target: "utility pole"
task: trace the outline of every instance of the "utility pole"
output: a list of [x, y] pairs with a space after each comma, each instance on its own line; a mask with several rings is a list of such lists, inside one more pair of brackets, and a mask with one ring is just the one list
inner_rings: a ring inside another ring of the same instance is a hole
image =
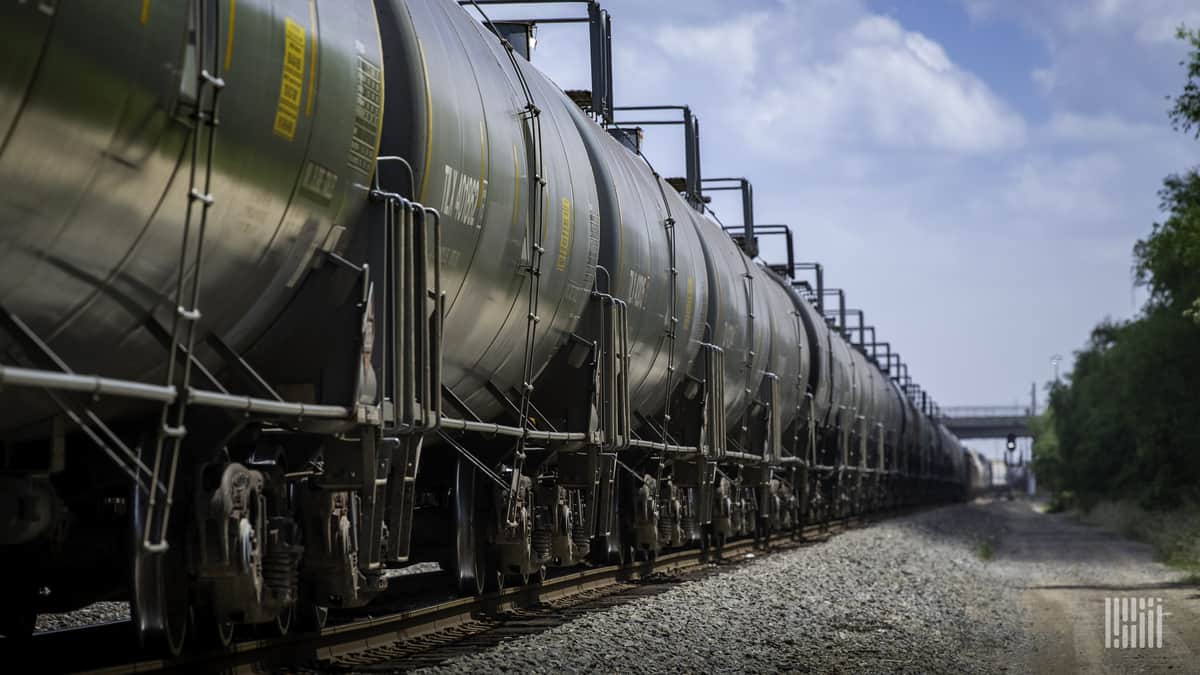
[[1031, 385], [1031, 399], [1030, 416], [1036, 416], [1038, 413], [1037, 405], [1036, 382], [1032, 382]]

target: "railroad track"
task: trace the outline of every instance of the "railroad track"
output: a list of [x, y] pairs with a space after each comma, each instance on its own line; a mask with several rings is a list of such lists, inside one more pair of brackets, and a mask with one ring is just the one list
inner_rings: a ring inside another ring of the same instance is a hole
[[806, 527], [798, 538], [789, 533], [772, 536], [765, 546], [749, 538], [730, 542], [718, 553], [691, 549], [660, 554], [657, 559], [560, 573], [538, 583], [493, 592], [480, 597], [460, 598], [392, 611], [378, 615], [347, 618], [345, 622], [327, 626], [318, 633], [296, 634], [281, 638], [239, 640], [229, 650], [194, 654], [173, 660], [141, 660], [130, 654], [127, 659], [113, 651], [116, 645], [130, 643], [129, 623], [121, 622], [36, 635], [22, 654], [4, 658], [2, 662], [11, 664], [18, 655], [25, 664], [37, 663], [40, 672], [84, 672], [100, 674], [163, 672], [261, 672], [265, 670], [369, 671], [374, 667], [389, 670], [435, 664], [455, 655], [487, 648], [512, 635], [544, 630], [569, 620], [576, 615], [665, 590], [688, 575], [746, 561], [754, 557], [819, 542], [845, 530], [912, 510], [901, 509], [884, 513], [847, 518]]

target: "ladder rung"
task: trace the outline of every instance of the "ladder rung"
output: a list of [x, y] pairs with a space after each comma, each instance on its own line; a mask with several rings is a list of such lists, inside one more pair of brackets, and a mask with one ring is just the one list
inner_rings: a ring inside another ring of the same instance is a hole
[[162, 432], [166, 437], [173, 438], [183, 438], [186, 434], [186, 427], [182, 426], [174, 427], [165, 424], [162, 428]]
[[202, 317], [199, 309], [188, 310], [181, 306], [177, 307], [177, 311], [180, 317], [189, 321], [197, 321]]
[[215, 88], [220, 89], [224, 87], [225, 83], [222, 78], [214, 76], [207, 71], [202, 69], [199, 77]]
[[212, 195], [208, 193], [201, 193], [197, 188], [192, 188], [188, 196], [193, 200], [197, 200], [203, 202], [206, 206], [211, 206], [215, 201]]

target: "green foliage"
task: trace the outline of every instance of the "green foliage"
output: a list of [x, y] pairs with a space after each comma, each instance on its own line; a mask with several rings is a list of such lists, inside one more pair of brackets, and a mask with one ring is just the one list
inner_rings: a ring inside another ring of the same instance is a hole
[[[1087, 508], [1104, 497], [1135, 497], [1144, 507], [1172, 506], [1200, 494], [1200, 174], [1195, 169], [1166, 178], [1160, 196], [1166, 218], [1134, 247], [1136, 280], [1151, 292], [1139, 317], [1128, 322], [1103, 321], [1093, 331], [1085, 348], [1077, 353], [1075, 366], [1066, 384], [1057, 384], [1050, 390], [1050, 410], [1036, 422], [1034, 467], [1041, 481], [1056, 490], [1073, 494], [1075, 505]], [[1190, 45], [1186, 85], [1169, 114], [1175, 128], [1200, 137], [1200, 33], [1181, 28], [1178, 35]]]
[[1127, 500], [1101, 502], [1082, 516], [1084, 521], [1118, 532], [1125, 536], [1143, 541], [1153, 546], [1158, 560], [1192, 574], [1192, 580], [1200, 577], [1200, 504], [1186, 502], [1175, 508], [1149, 511], [1138, 504]]
[[983, 540], [976, 545], [976, 553], [978, 558], [983, 561], [989, 561], [993, 559], [995, 555], [993, 544], [988, 540]]
[[1188, 58], [1179, 63], [1187, 70], [1187, 77], [1182, 94], [1175, 99], [1174, 105], [1169, 114], [1175, 128], [1185, 133], [1191, 133], [1194, 128], [1196, 137], [1200, 139], [1200, 30], [1190, 31], [1183, 25], [1177, 29], [1176, 37], [1189, 45]]
[[1033, 445], [1032, 468], [1040, 485], [1059, 494], [1065, 484], [1065, 466], [1063, 462], [1060, 446], [1054, 424], [1054, 412], [1052, 407], [1048, 407], [1043, 413], [1032, 420], [1031, 424], [1034, 441]]
[[1093, 331], [1089, 345], [1079, 353], [1069, 384], [1053, 387], [1050, 398], [1053, 435], [1042, 463], [1048, 469], [1052, 486], [1076, 492], [1079, 505], [1086, 507], [1103, 496], [1134, 496], [1148, 506], [1172, 505], [1200, 486], [1200, 457], [1194, 450], [1200, 446], [1200, 398], [1196, 394], [1195, 383], [1200, 381], [1200, 327], [1180, 315], [1161, 309], [1149, 309], [1140, 319], [1124, 323], [1104, 322]]
[[1194, 169], [1182, 175], [1172, 175], [1166, 178], [1161, 192], [1162, 208], [1169, 216], [1163, 223], [1155, 223], [1149, 237], [1136, 243], [1134, 250], [1136, 279], [1150, 290], [1150, 302], [1153, 308], [1161, 307], [1200, 322], [1200, 220], [1200, 177]]

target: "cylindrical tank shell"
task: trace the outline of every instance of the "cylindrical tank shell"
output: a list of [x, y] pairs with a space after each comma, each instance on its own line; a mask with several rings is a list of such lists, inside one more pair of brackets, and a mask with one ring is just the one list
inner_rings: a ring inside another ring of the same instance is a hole
[[702, 242], [705, 254], [709, 292], [708, 321], [711, 331], [711, 342], [724, 350], [725, 377], [725, 394], [724, 409], [728, 420], [740, 419], [761, 382], [769, 356], [770, 342], [769, 310], [766, 305], [765, 294], [755, 290], [770, 282], [754, 271], [756, 267], [717, 224], [705, 217], [693, 218]]
[[[490, 417], [502, 410], [502, 404], [485, 386], [489, 382], [510, 395], [524, 384], [532, 235], [542, 250], [530, 375], [532, 382], [575, 327], [592, 289], [599, 246], [598, 203], [595, 178], [582, 140], [572, 118], [574, 104], [554, 84], [519, 56], [512, 60], [497, 37], [454, 3], [425, 0], [380, 0], [379, 6], [389, 87], [405, 93], [408, 100], [387, 109], [381, 154], [402, 156], [412, 164], [415, 199], [440, 210], [442, 227], [441, 266], [446, 303], [443, 380], [478, 416]], [[410, 189], [400, 180], [390, 188], [406, 192]], [[525, 98], [523, 80], [533, 101]], [[532, 105], [540, 112], [531, 121]], [[531, 177], [544, 179], [542, 188]]]
[[862, 419], [857, 423], [861, 424], [860, 431], [869, 436], [873, 433], [873, 426], [878, 420], [878, 414], [876, 396], [876, 369], [858, 349], [851, 345], [850, 353], [858, 386], [857, 391], [857, 417]]
[[849, 346], [842, 337], [831, 330], [829, 342], [831, 384], [832, 388], [831, 401], [830, 424], [848, 430], [852, 428], [857, 400], [857, 385]]
[[921, 446], [927, 462], [926, 471], [935, 472], [941, 458], [941, 450], [940, 435], [935, 421], [922, 411], [920, 411], [922, 439]]
[[904, 423], [904, 409], [901, 395], [889, 376], [886, 372], [881, 374], [882, 379], [880, 396], [885, 402], [884, 407], [886, 411], [882, 420], [886, 442], [894, 452], [901, 442]]
[[[46, 3], [5, 3], [0, 16], [0, 166], [0, 303], [27, 323], [75, 371], [144, 380], [167, 361], [166, 350], [145, 327], [150, 316], [169, 329], [178, 302], [174, 297], [188, 199], [191, 178], [190, 117], [196, 105], [196, 46], [188, 43], [191, 2], [137, 4], [55, 3], [52, 22], [36, 15]], [[323, 250], [340, 251], [363, 203], [373, 170], [383, 102], [382, 61], [374, 8], [360, 3], [344, 7], [330, 0], [241, 0], [231, 17], [229, 1], [205, 3], [206, 25], [216, 29], [200, 50], [215, 57], [223, 80], [209, 192], [215, 202], [207, 215], [200, 283], [200, 340], [211, 331], [240, 351], [270, 326]], [[194, 264], [199, 208], [193, 212], [188, 272]], [[198, 180], [206, 174], [203, 150], [197, 166]]]
[[815, 422], [819, 425], [828, 425], [832, 401], [832, 389], [829, 341], [829, 326], [818, 314], [816, 308], [793, 289], [789, 289], [793, 300], [793, 306], [799, 310], [805, 331], [809, 354], [809, 379], [808, 390], [813, 396], [813, 413]]
[[[704, 254], [692, 219], [695, 213], [648, 165], [577, 109], [573, 117], [586, 145], [597, 184], [600, 241], [598, 290], [626, 301], [629, 332], [629, 367], [630, 399], [633, 410], [647, 416], [663, 411], [668, 396], [690, 370], [702, 345], [707, 306], [708, 282]], [[675, 334], [673, 349], [669, 336], [673, 321]]]
[[937, 430], [941, 439], [942, 453], [942, 460], [947, 468], [949, 476], [962, 476], [965, 470], [963, 448], [958, 438], [941, 423], [937, 422]]
[[874, 376], [873, 380], [874, 384], [876, 407], [876, 417], [875, 422], [877, 426], [874, 433], [881, 434], [886, 439], [894, 424], [894, 402], [891, 396], [890, 384], [887, 374], [872, 362], [871, 367]]
[[762, 285], [763, 296], [770, 310], [771, 342], [771, 351], [768, 368], [779, 380], [780, 397], [778, 414], [782, 429], [786, 430], [797, 419], [807, 385], [810, 350], [807, 344], [807, 338], [799, 311], [793, 304], [791, 295], [786, 286], [787, 281], [756, 264], [759, 273], [767, 283]]
[[921, 471], [923, 458], [927, 456], [929, 439], [927, 429], [926, 417], [920, 409], [906, 397], [906, 401], [909, 401], [909, 428], [908, 435], [910, 440], [908, 460], [909, 470], [913, 473]]
[[896, 462], [902, 466], [906, 466], [908, 454], [916, 442], [916, 412], [910, 400], [903, 392], [899, 384], [893, 381], [890, 387], [898, 403], [900, 414], [900, 419], [896, 436]]

